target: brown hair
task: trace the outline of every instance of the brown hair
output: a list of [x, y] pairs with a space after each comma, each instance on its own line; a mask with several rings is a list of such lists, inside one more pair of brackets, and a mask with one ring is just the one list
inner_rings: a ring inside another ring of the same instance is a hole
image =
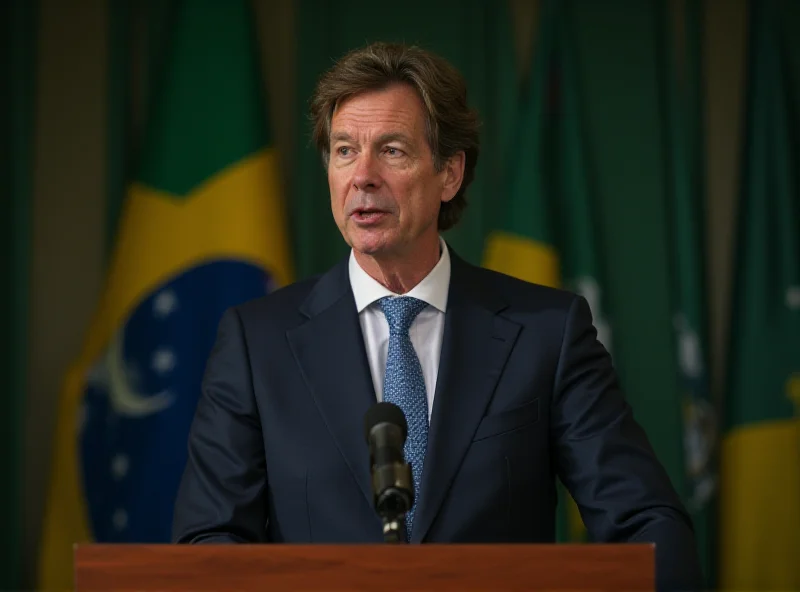
[[452, 200], [442, 203], [438, 218], [438, 227], [442, 232], [456, 225], [467, 205], [465, 194], [468, 185], [472, 182], [479, 152], [478, 119], [476, 111], [468, 106], [465, 81], [455, 68], [442, 58], [418, 47], [389, 43], [375, 43], [346, 54], [321, 77], [311, 101], [310, 113], [313, 126], [313, 140], [322, 155], [323, 163], [327, 169], [330, 157], [330, 138], [331, 122], [334, 110], [340, 102], [361, 92], [385, 88], [394, 83], [404, 83], [416, 90], [424, 104], [427, 140], [433, 155], [433, 163], [436, 170], [441, 171], [447, 161], [459, 151], [465, 151], [465, 168], [462, 184]]

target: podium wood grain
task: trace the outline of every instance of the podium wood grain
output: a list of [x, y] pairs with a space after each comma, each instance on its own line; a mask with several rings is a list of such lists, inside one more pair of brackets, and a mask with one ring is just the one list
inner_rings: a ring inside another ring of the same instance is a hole
[[77, 592], [144, 591], [278, 590], [282, 591], [309, 590], [382, 590], [467, 590], [608, 591], [653, 591], [655, 586], [654, 547], [648, 544], [600, 545], [460, 545], [454, 544], [386, 545], [132, 545], [93, 544], [75, 546], [75, 580]]

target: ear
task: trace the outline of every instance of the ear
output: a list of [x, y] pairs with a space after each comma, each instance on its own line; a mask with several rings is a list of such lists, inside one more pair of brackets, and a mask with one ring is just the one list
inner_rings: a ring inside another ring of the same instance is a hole
[[465, 151], [460, 151], [451, 157], [446, 163], [442, 172], [444, 176], [441, 201], [448, 202], [453, 199], [459, 190], [463, 181], [465, 165]]

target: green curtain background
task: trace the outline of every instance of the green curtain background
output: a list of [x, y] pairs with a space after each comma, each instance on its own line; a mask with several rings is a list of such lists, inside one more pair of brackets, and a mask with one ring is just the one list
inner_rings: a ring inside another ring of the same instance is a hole
[[0, 357], [0, 374], [4, 379], [3, 407], [0, 416], [0, 473], [3, 485], [0, 489], [0, 503], [4, 516], [3, 536], [0, 540], [0, 589], [15, 589], [20, 587], [22, 575], [21, 567], [22, 461], [24, 418], [27, 366], [29, 275], [31, 227], [31, 201], [33, 174], [32, 148], [34, 127], [36, 12], [34, 3], [23, 0], [11, 0], [0, 7], [0, 21], [3, 31], [1, 45], [2, 108], [0, 136], [2, 151], [0, 158], [0, 270], [3, 288], [0, 292], [0, 337], [7, 346]]

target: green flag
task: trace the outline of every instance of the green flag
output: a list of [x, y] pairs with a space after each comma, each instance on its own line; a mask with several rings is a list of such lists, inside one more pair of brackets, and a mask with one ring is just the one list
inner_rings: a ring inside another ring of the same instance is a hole
[[784, 47], [796, 34], [784, 27], [779, 2], [760, 0], [751, 4], [747, 117], [739, 223], [729, 366], [729, 380], [726, 392], [726, 430], [721, 452], [720, 583], [721, 589], [780, 590], [800, 590], [800, 357], [800, 194], [798, 190], [798, 122], [790, 91]]
[[560, 260], [555, 241], [554, 218], [548, 164], [544, 160], [551, 155], [546, 145], [548, 132], [553, 123], [550, 119], [551, 63], [554, 54], [553, 3], [545, 2], [528, 82], [527, 90], [524, 94], [509, 168], [510, 182], [508, 186], [509, 195], [505, 215], [487, 238], [483, 263], [485, 267], [531, 282], [549, 286], [557, 286], [561, 284]]

